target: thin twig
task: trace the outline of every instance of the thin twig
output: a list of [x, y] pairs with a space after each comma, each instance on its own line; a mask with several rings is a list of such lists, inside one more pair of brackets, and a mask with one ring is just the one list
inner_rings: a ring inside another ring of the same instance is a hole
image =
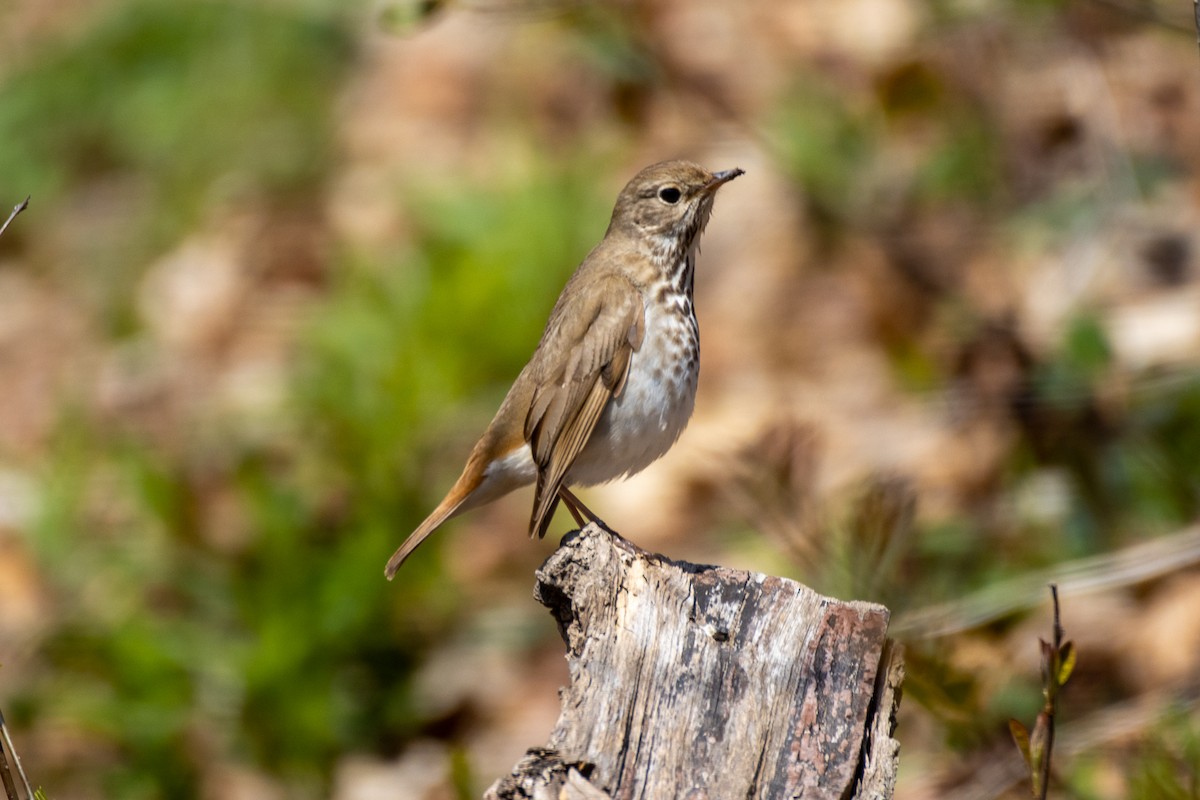
[[1048, 796], [1059, 694], [1073, 672], [1076, 662], [1076, 649], [1072, 641], [1064, 642], [1059, 610], [1058, 587], [1052, 583], [1048, 586], [1052, 594], [1054, 618], [1053, 641], [1049, 643], [1039, 638], [1044, 704], [1031, 729], [1016, 719], [1009, 719], [1009, 729], [1015, 744], [1022, 756], [1031, 782], [1032, 796], [1037, 800], [1046, 800]]
[[[3, 745], [7, 748], [7, 752], [12, 754], [13, 763], [25, 789], [26, 797], [32, 800], [35, 796], [34, 792], [26, 775], [23, 769], [19, 755], [16, 752], [6, 726], [2, 711], [0, 711], [0, 733], [3, 739]], [[11, 796], [13, 800], [16, 798]]]
[[16, 786], [14, 782], [8, 765], [8, 761], [5, 749], [1, 740], [0, 743], [0, 783], [3, 784], [7, 800], [20, 800]]
[[1043, 642], [1043, 660], [1045, 701], [1043, 711], [1047, 722], [1044, 754], [1039, 763], [1041, 776], [1038, 786], [1040, 790], [1040, 800], [1047, 800], [1049, 787], [1052, 756], [1055, 734], [1055, 721], [1057, 710], [1057, 694], [1060, 687], [1059, 676], [1060, 663], [1057, 657], [1063, 650], [1063, 630], [1060, 619], [1060, 610], [1057, 584], [1051, 583], [1049, 587], [1052, 596], [1053, 608], [1053, 656], [1045, 647]]
[[1194, 20], [1197, 36], [1197, 43], [1199, 49], [1200, 47], [1200, 0], [1193, 0], [1194, 6]]
[[28, 207], [30, 196], [27, 196], [21, 203], [15, 206], [13, 210], [2, 226], [0, 226], [0, 235], [2, 235], [12, 221], [17, 215]]

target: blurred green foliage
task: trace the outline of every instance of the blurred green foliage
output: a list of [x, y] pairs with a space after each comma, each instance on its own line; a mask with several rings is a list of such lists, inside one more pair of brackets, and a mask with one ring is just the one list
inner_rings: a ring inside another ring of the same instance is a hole
[[448, 0], [386, 0], [379, 9], [377, 18], [381, 29], [396, 35], [411, 34], [423, 25], [428, 23], [449, 5]]
[[1183, 709], [1179, 709], [1168, 716], [1150, 739], [1141, 746], [1133, 764], [1129, 800], [1195, 800], [1200, 797], [1200, 717]]
[[42, 45], [0, 84], [0, 171], [5, 183], [35, 197], [39, 213], [27, 215], [29, 225], [73, 191], [96, 204], [118, 204], [104, 211], [118, 221], [88, 241], [86, 269], [71, 279], [89, 284], [102, 299], [116, 332], [129, 332], [128, 297], [144, 263], [197, 223], [202, 210], [223, 198], [250, 195], [277, 202], [313, 193], [331, 166], [334, 96], [355, 59], [348, 15], [353, 6], [326, 3], [324, 8], [214, 0], [180, 3], [169, 0], [132, 0], [114, 6], [74, 37]]
[[69, 186], [110, 173], [133, 172], [152, 183], [159, 216], [188, 220], [214, 180], [229, 174], [268, 190], [306, 190], [327, 169], [330, 126], [329, 102], [353, 58], [348, 26], [333, 9], [319, 15], [287, 5], [208, 1], [182, 4], [163, 0], [138, 0], [117, 7], [73, 40], [50, 45], [6, 80], [0, 94], [0, 169], [9, 181], [48, 201]]
[[881, 131], [872, 111], [848, 106], [834, 88], [825, 84], [814, 75], [797, 79], [791, 95], [781, 106], [776, 119], [772, 121], [772, 138], [780, 152], [784, 166], [808, 199], [809, 212], [817, 222], [833, 227], [848, 223], [861, 213], [867, 198], [867, 181], [881, 145]]
[[[899, 203], [950, 204], [989, 207], [1005, 199], [1005, 189], [1001, 167], [1001, 144], [993, 123], [975, 103], [952, 89], [949, 81], [928, 64], [911, 60], [878, 75], [872, 93], [849, 102], [847, 95], [817, 74], [799, 74], [794, 80], [790, 92], [767, 124], [769, 139], [786, 171], [806, 197], [808, 215], [823, 233], [831, 237], [846, 229], [858, 230], [880, 224], [880, 203], [885, 209]], [[920, 129], [929, 143], [908, 171], [898, 173], [893, 156], [888, 144], [909, 129]]]
[[1194, 800], [1200, 796], [1200, 716], [1184, 704], [1169, 711], [1151, 733], [1142, 741], [1132, 745], [1128, 762], [1117, 761], [1126, 754], [1116, 747], [1101, 748], [1076, 755], [1071, 760], [1071, 769], [1064, 771], [1062, 786], [1056, 788], [1063, 796], [1088, 800], [1105, 800], [1114, 796], [1111, 787], [1114, 768], [1126, 773], [1128, 780], [1127, 791], [1121, 796], [1129, 800]]

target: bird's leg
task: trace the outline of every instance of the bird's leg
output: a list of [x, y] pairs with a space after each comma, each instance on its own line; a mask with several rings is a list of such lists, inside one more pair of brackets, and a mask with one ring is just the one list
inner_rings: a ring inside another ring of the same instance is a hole
[[572, 494], [568, 500], [569, 491], [560, 487], [559, 492], [559, 496], [563, 503], [574, 519], [576, 524], [582, 527], [586, 524], [587, 520], [576, 505], [577, 499]]
[[584, 526], [588, 521], [596, 523], [606, 530], [611, 531], [606, 524], [568, 489], [564, 486], [559, 488], [559, 496], [574, 518], [577, 524]]

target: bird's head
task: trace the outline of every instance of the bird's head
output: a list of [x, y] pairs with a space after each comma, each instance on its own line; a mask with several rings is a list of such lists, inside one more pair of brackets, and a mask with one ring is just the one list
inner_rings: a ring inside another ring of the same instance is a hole
[[609, 230], [616, 228], [638, 237], [661, 241], [662, 245], [689, 250], [708, 222], [717, 188], [744, 173], [738, 168], [713, 173], [691, 161], [675, 160], [654, 164], [642, 170], [627, 184], [618, 197]]

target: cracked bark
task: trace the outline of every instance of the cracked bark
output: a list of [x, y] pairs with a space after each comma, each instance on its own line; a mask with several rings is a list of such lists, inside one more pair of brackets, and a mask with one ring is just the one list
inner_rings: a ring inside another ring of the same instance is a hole
[[731, 798], [865, 800], [892, 797], [899, 748], [892, 736], [903, 671], [899, 650], [886, 636], [889, 613], [883, 606], [827, 598], [792, 580], [736, 570], [670, 561], [592, 525], [568, 537], [537, 573], [536, 597], [553, 613], [567, 647], [571, 684], [561, 691], [562, 714], [546, 748], [533, 748], [511, 773], [488, 789], [485, 800], [532, 800], [574, 798], [727, 800]]

